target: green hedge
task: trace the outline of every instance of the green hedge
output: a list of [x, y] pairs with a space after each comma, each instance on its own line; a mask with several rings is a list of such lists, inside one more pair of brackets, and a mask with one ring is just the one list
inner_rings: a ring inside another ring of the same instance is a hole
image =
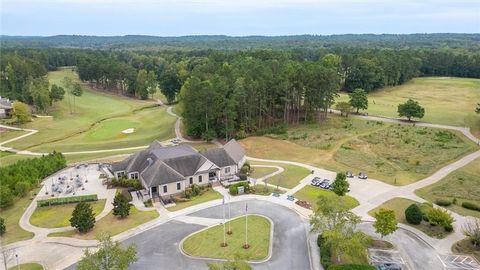
[[320, 262], [324, 269], [330, 269], [328, 268], [332, 265], [331, 256], [331, 250], [325, 243], [323, 236], [320, 234], [319, 233], [317, 240], [317, 244], [320, 250]]
[[453, 203], [452, 202], [451, 200], [442, 199], [438, 199], [434, 201], [434, 203], [440, 206], [449, 206]]
[[250, 189], [249, 183], [247, 182], [242, 182], [234, 184], [230, 186], [229, 187], [229, 193], [232, 195], [237, 195], [238, 193], [238, 187], [243, 186], [244, 188], [244, 193], [249, 193]]
[[37, 201], [37, 207], [42, 207], [49, 206], [66, 204], [73, 203], [86, 202], [93, 201], [97, 201], [98, 199], [96, 194], [92, 195], [88, 195], [78, 196], [69, 197], [55, 198], [40, 200]]
[[464, 202], [462, 203], [462, 207], [464, 207], [464, 208], [476, 211], [480, 211], [480, 205], [470, 202]]
[[144, 188], [142, 186], [139, 179], [129, 179], [125, 178], [115, 179], [115, 178], [111, 180], [111, 184], [115, 187], [119, 187], [132, 188], [136, 190], [140, 190]]
[[333, 265], [328, 268], [328, 270], [376, 270], [377, 268], [373, 266], [369, 265], [363, 265], [349, 264], [346, 264], [342, 265]]

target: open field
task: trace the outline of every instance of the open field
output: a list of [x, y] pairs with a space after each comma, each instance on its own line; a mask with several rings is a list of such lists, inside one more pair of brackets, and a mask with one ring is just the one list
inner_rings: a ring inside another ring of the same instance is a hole
[[[398, 117], [397, 108], [398, 104], [403, 102], [410, 98], [418, 101], [425, 109], [425, 115], [422, 121], [441, 124], [471, 127], [477, 137], [480, 136], [480, 115], [474, 113], [476, 106], [480, 99], [480, 79], [441, 77], [426, 77], [422, 78], [416, 78], [409, 82], [399, 86], [386, 88], [369, 94], [369, 107], [367, 111], [370, 115], [379, 115], [393, 117]], [[347, 94], [342, 94], [339, 100], [344, 101], [348, 100]]]
[[26, 131], [19, 130], [1, 129], [0, 127], [0, 142], [3, 142], [19, 136], [23, 135], [27, 133]]
[[[381, 208], [389, 209], [395, 211], [396, 219], [398, 223], [402, 223], [417, 229], [423, 232], [431, 237], [439, 238], [440, 239], [446, 237], [448, 234], [442, 227], [438, 226], [432, 226], [428, 223], [424, 221], [418, 225], [409, 224], [406, 220], [405, 215], [405, 210], [412, 204], [417, 202], [408, 199], [402, 198], [394, 198], [386, 202], [376, 208], [369, 211], [369, 215], [374, 216], [374, 213], [378, 211]], [[420, 208], [424, 211], [423, 209], [427, 209], [431, 207], [425, 204], [419, 204]]]
[[[318, 199], [321, 196], [331, 197], [332, 196], [337, 196], [334, 192], [315, 187], [308, 185], [298, 191], [293, 195], [295, 198], [309, 202], [313, 207], [316, 207]], [[350, 196], [346, 195], [345, 194], [346, 201], [351, 209], [352, 209], [359, 205], [359, 202], [354, 198]]]
[[478, 146], [459, 133], [451, 131], [407, 125], [394, 124], [363, 120], [356, 118], [342, 118], [332, 114], [326, 122], [290, 128], [287, 135], [255, 137], [250, 137], [240, 141], [247, 151], [249, 156], [260, 158], [295, 161], [304, 163], [334, 171], [352, 171], [356, 173], [360, 171], [366, 172], [371, 177], [391, 184], [404, 185], [417, 181], [431, 174], [443, 166], [465, 155], [478, 149]]
[[80, 233], [76, 230], [73, 230], [64, 232], [52, 233], [47, 236], [52, 237], [71, 237], [81, 239], [95, 239], [96, 236], [102, 233], [108, 232], [113, 236], [145, 223], [158, 217], [159, 215], [156, 210], [148, 211], [141, 211], [132, 206], [130, 211], [130, 215], [124, 219], [118, 218], [112, 214], [112, 211], [106, 216], [102, 218], [96, 222], [94, 228], [90, 231], [86, 233]]
[[[266, 180], [268, 184], [270, 184], [286, 188], [292, 188], [296, 186], [301, 180], [310, 174], [310, 171], [302, 167], [286, 164], [273, 163], [269, 164], [252, 162], [249, 164], [256, 165], [272, 165], [279, 166], [284, 168], [283, 172], [267, 179]], [[255, 167], [251, 167], [255, 170], [261, 168]]]
[[267, 167], [252, 167], [252, 172], [250, 175], [251, 178], [257, 178], [257, 179], [265, 176], [277, 171], [277, 168]]
[[215, 258], [228, 259], [232, 260], [236, 257], [245, 260], [260, 260], [264, 259], [268, 256], [270, 243], [271, 222], [267, 219], [261, 216], [253, 215], [248, 215], [248, 236], [250, 248], [246, 249], [242, 247], [245, 241], [245, 216], [234, 219], [226, 223], [226, 229], [230, 225], [233, 233], [226, 236], [227, 247], [221, 247], [223, 240], [223, 226], [219, 225], [215, 226], [189, 236], [183, 243], [182, 249], [189, 255], [193, 256]]
[[17, 241], [24, 240], [32, 238], [34, 234], [30, 232], [24, 230], [20, 227], [19, 222], [20, 218], [28, 207], [31, 202], [31, 200], [39, 189], [38, 187], [37, 189], [32, 190], [29, 194], [22, 198], [17, 198], [12, 206], [4, 209], [1, 209], [0, 213], [0, 217], [5, 218], [6, 233], [1, 237], [2, 241], [6, 244], [12, 243]]
[[44, 269], [43, 266], [37, 263], [28, 263], [24, 264], [20, 264], [17, 266], [11, 267], [7, 269], [9, 270], [42, 270]]
[[472, 216], [480, 218], [480, 212], [478, 211], [471, 210], [461, 207], [462, 202], [466, 201], [475, 203], [480, 205], [480, 159], [477, 159], [466, 166], [454, 171], [438, 182], [434, 184], [415, 191], [415, 193], [419, 196], [433, 203], [435, 200], [442, 199], [453, 201], [454, 197], [457, 199], [457, 203], [446, 207], [444, 207], [463, 216]]
[[211, 189], [199, 196], [194, 196], [191, 200], [183, 202], [177, 202], [175, 206], [167, 208], [168, 211], [175, 211], [188, 207], [202, 203], [213, 200], [222, 198], [222, 195], [216, 191], [212, 189]]
[[[30, 219], [30, 223], [35, 226], [45, 228], [53, 228], [70, 226], [70, 220], [72, 213], [75, 208], [77, 204], [71, 203], [73, 204], [68, 204], [52, 206], [36, 208]], [[102, 199], [95, 202], [91, 202], [92, 208], [95, 215], [99, 215], [105, 206], [106, 200]]]
[[[148, 144], [155, 139], [163, 140], [174, 137], [174, 131], [173, 126], [176, 118], [167, 114], [164, 107], [155, 107], [153, 101], [142, 101], [91, 90], [84, 84], [84, 94], [76, 99], [75, 114], [70, 114], [68, 94], [65, 99], [55, 104], [50, 114], [54, 118], [35, 118], [33, 122], [27, 123], [21, 127], [36, 129], [40, 131], [26, 139], [13, 142], [6, 146], [34, 151], [48, 152], [55, 150], [64, 152], [116, 148], [138, 146]], [[50, 72], [48, 76], [51, 83], [62, 85], [62, 79], [66, 76], [78, 81], [77, 75], [67, 68], [54, 72]], [[128, 128], [135, 128], [135, 132], [130, 134], [123, 134], [122, 131]]]

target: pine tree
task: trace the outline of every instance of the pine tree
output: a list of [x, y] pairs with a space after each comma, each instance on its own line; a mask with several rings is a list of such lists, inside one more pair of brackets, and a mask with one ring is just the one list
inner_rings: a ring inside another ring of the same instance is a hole
[[112, 204], [113, 204], [113, 215], [123, 218], [127, 217], [129, 214], [131, 205], [127, 199], [123, 194], [120, 193], [116, 195]]
[[87, 232], [94, 227], [95, 222], [95, 218], [92, 207], [91, 205], [85, 202], [80, 202], [82, 203], [77, 204], [72, 214], [70, 221], [71, 226], [78, 229], [79, 232], [83, 233]]

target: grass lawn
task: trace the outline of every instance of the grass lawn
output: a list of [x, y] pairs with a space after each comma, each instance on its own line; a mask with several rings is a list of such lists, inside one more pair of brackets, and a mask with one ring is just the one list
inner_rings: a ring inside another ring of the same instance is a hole
[[465, 166], [448, 174], [445, 178], [434, 184], [415, 191], [417, 195], [433, 203], [438, 199], [454, 200], [452, 199], [457, 197], [457, 203], [447, 207], [446, 208], [461, 215], [468, 216], [472, 216], [480, 218], [480, 212], [478, 211], [471, 210], [461, 207], [462, 202], [467, 201], [480, 204], [480, 158]]
[[182, 248], [184, 252], [191, 256], [215, 258], [228, 259], [233, 259], [236, 257], [245, 260], [261, 260], [266, 258], [269, 254], [271, 226], [271, 222], [267, 219], [261, 216], [253, 215], [248, 215], [248, 236], [250, 248], [245, 250], [243, 246], [245, 239], [245, 216], [234, 219], [226, 223], [226, 229], [230, 225], [233, 233], [230, 235], [226, 234], [226, 239], [227, 247], [221, 247], [223, 240], [223, 226], [219, 225], [212, 227], [189, 236], [183, 243]]
[[[338, 196], [332, 191], [326, 190], [308, 185], [296, 192], [293, 196], [298, 199], [301, 200], [309, 202], [313, 207], [316, 207], [318, 198], [321, 196], [325, 196], [329, 197], [334, 196]], [[345, 194], [346, 200], [346, 201], [349, 205], [351, 210], [352, 209], [359, 205], [359, 202], [354, 198], [350, 196], [346, 195]]]
[[[422, 121], [443, 124], [461, 126], [470, 126], [478, 137], [480, 134], [480, 115], [474, 113], [476, 105], [480, 99], [480, 79], [462, 78], [428, 77], [416, 78], [409, 82], [399, 86], [385, 88], [381, 90], [369, 94], [369, 107], [367, 111], [371, 115], [380, 115], [394, 117], [398, 117], [397, 108], [398, 104], [404, 102], [409, 98], [416, 100], [425, 108], [425, 115]], [[342, 94], [340, 100], [344, 101], [349, 99], [346, 94]]]
[[25, 134], [27, 133], [26, 131], [16, 130], [4, 129], [0, 129], [0, 142], [3, 142], [14, 138]]
[[37, 263], [28, 263], [24, 264], [19, 264], [18, 267], [16, 266], [8, 268], [8, 270], [42, 270], [44, 269], [42, 265]]
[[255, 166], [254, 168], [252, 165], [252, 173], [251, 171], [250, 177], [255, 178], [260, 178], [275, 172], [277, 171], [277, 168], [267, 167], [259, 167]]
[[[45, 228], [53, 228], [70, 226], [70, 222], [69, 220], [71, 217], [74, 209], [77, 204], [73, 203], [72, 204], [68, 204], [36, 208], [30, 219], [30, 223], [35, 226]], [[95, 202], [91, 202], [94, 214], [97, 215], [101, 213], [105, 206], [106, 200], [102, 199]]]
[[11, 243], [32, 238], [34, 235], [33, 233], [23, 230], [19, 225], [19, 221], [21, 217], [31, 202], [31, 198], [33, 198], [33, 194], [39, 191], [39, 188], [38, 188], [30, 192], [30, 194], [22, 198], [15, 199], [13, 206], [0, 210], [0, 217], [5, 218], [6, 232], [1, 238], [3, 242], [4, 240], [6, 245]]
[[222, 195], [216, 191], [212, 189], [210, 189], [207, 191], [199, 196], [193, 197], [191, 200], [182, 202], [178, 202], [175, 206], [167, 208], [168, 211], [175, 211], [199, 204], [209, 201], [222, 198]]
[[[84, 84], [84, 94], [76, 99], [76, 112], [72, 115], [69, 108], [68, 96], [63, 100], [55, 104], [50, 114], [54, 118], [37, 118], [21, 127], [36, 129], [40, 131], [24, 140], [15, 141], [7, 145], [20, 149], [48, 152], [55, 149], [62, 152], [139, 146], [148, 144], [155, 139], [164, 140], [175, 136], [173, 126], [176, 117], [168, 115], [165, 107], [152, 107], [153, 101], [143, 101], [101, 92], [93, 90]], [[66, 76], [78, 81], [77, 74], [68, 69], [64, 69], [48, 73], [48, 77], [51, 83], [62, 85], [62, 79]], [[133, 134], [124, 134], [120, 131], [128, 128], [137, 128]]]
[[[368, 213], [372, 216], [381, 208], [391, 209], [395, 211], [396, 218], [398, 223], [402, 223], [406, 225], [410, 226], [419, 230], [431, 237], [438, 238], [440, 239], [446, 237], [449, 233], [445, 231], [442, 227], [438, 226], [432, 226], [428, 223], [424, 221], [418, 225], [409, 224], [406, 220], [405, 215], [405, 211], [407, 207], [416, 202], [408, 199], [402, 198], [394, 198], [373, 209]], [[425, 204], [419, 204], [420, 208], [424, 211], [432, 206]]]
[[[267, 183], [277, 186], [288, 188], [292, 188], [296, 186], [300, 181], [311, 173], [310, 171], [302, 167], [287, 164], [283, 164], [273, 163], [269, 164], [251, 163], [253, 165], [274, 165], [279, 166], [284, 168], [283, 172], [267, 179]], [[255, 174], [255, 170], [260, 169], [257, 167], [252, 167]]]
[[1, 158], [8, 156], [13, 155], [16, 153], [5, 151], [0, 151], [0, 158]]
[[478, 146], [459, 133], [445, 130], [369, 121], [356, 118], [342, 118], [332, 115], [325, 124], [305, 125], [290, 129], [286, 135], [267, 137], [250, 137], [240, 141], [247, 151], [249, 156], [260, 158], [296, 161], [320, 167], [334, 171], [342, 171], [365, 172], [371, 177], [391, 184], [404, 185], [423, 179], [445, 165], [473, 151], [478, 150]]
[[480, 262], [480, 247], [475, 247], [471, 242], [469, 239], [464, 239], [452, 245], [452, 251], [456, 253], [472, 255], [476, 260]]
[[140, 211], [132, 206], [130, 211], [130, 215], [124, 219], [118, 218], [112, 214], [112, 211], [106, 216], [102, 218], [96, 222], [94, 228], [90, 231], [84, 234], [80, 233], [76, 230], [73, 230], [65, 232], [52, 233], [47, 236], [52, 237], [71, 237], [81, 239], [95, 239], [96, 236], [102, 233], [108, 232], [113, 236], [145, 223], [158, 217], [159, 215], [156, 210], [148, 211]]

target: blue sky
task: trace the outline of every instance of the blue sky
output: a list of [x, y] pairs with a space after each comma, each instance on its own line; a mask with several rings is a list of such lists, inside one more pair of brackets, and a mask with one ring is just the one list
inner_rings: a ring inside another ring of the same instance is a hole
[[1, 34], [8, 35], [40, 35], [44, 36], [62, 34], [97, 35], [117, 35], [136, 34], [166, 36], [223, 34], [236, 36], [253, 35], [333, 34], [358, 33], [434, 33], [443, 32], [466, 33], [480, 33], [480, 1], [406, 0], [346, 0], [342, 1], [326, 0], [0, 0]]

